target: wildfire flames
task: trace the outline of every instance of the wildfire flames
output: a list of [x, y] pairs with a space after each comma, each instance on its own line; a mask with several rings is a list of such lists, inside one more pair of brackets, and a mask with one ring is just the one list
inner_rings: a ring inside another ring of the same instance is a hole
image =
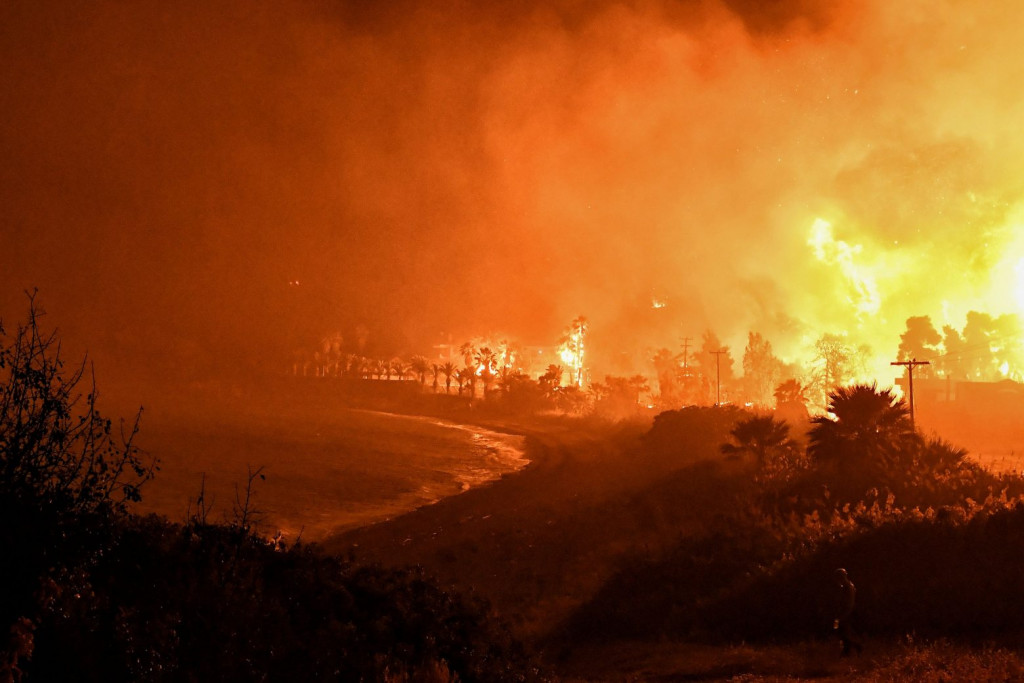
[[588, 324], [585, 318], [579, 316], [570, 326], [562, 340], [559, 351], [559, 355], [563, 362], [570, 368], [572, 375], [572, 381], [576, 386], [583, 387], [586, 380], [584, 373], [585, 367], [585, 340], [588, 330]]
[[[1003, 378], [1024, 379], [1024, 356], [1019, 352], [1024, 341], [1019, 318], [1024, 311], [1024, 243], [1019, 226], [1013, 220], [984, 236], [984, 241], [974, 245], [974, 260], [987, 267], [957, 272], [939, 272], [929, 264], [928, 254], [916, 254], [898, 242], [862, 241], [847, 236], [830, 221], [815, 217], [806, 240], [814, 259], [825, 268], [815, 286], [830, 293], [835, 315], [826, 314], [823, 318], [848, 321], [824, 329], [841, 337], [852, 347], [859, 346], [870, 351], [868, 360], [850, 381], [886, 380], [893, 372], [887, 367], [895, 356], [892, 350], [903, 331], [907, 317], [928, 316], [937, 329], [965, 330], [969, 327], [972, 315], [992, 321], [970, 342], [971, 348], [955, 350], [942, 343], [934, 344], [934, 356], [943, 357], [957, 352], [969, 355], [991, 354], [1005, 358], [995, 369]], [[797, 344], [791, 359], [805, 364], [812, 363], [811, 336], [804, 335]], [[970, 379], [994, 379], [980, 370], [970, 373]]]
[[[874, 0], [671, 3], [667, 1], [473, 4], [453, 13], [444, 4], [424, 3], [399, 13], [372, 2], [350, 16], [322, 3], [278, 3], [259, 13], [234, 0], [204, 5], [202, 22], [188, 11], [100, 1], [81, 11], [32, 5], [10, 15], [2, 50], [13, 75], [5, 103], [4, 257], [5, 311], [16, 311], [23, 288], [36, 287], [82, 339], [98, 340], [97, 357], [125, 358], [168, 379], [193, 366], [198, 377], [224, 365], [224, 348], [240, 373], [308, 347], [336, 328], [345, 340], [319, 349], [321, 366], [337, 368], [340, 353], [382, 358], [428, 352], [441, 330], [462, 340], [493, 331], [547, 349], [534, 374], [560, 358], [568, 382], [581, 387], [610, 375], [652, 374], [650, 359], [662, 348], [691, 354], [709, 329], [739, 363], [749, 333], [760, 334], [787, 365], [815, 367], [824, 334], [858, 357], [846, 378], [891, 384], [908, 319], [927, 316], [936, 333], [909, 352], [936, 361], [933, 371], [975, 378], [1024, 377], [1019, 320], [1024, 310], [1024, 139], [1018, 132], [1024, 107], [1018, 64], [1024, 29], [1016, 3], [936, 1], [924, 13], [917, 4]], [[483, 381], [513, 371], [520, 362], [492, 338], [474, 344], [494, 357], [453, 358]], [[138, 29], [156, 21], [176, 40], [151, 42]], [[559, 332], [581, 310], [591, 326]]]

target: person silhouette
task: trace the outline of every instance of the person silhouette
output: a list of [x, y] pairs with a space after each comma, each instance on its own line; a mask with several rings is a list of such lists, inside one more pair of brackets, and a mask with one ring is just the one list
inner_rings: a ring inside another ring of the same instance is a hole
[[853, 638], [853, 631], [851, 622], [856, 603], [856, 588], [844, 568], [835, 569], [834, 577], [837, 588], [835, 614], [833, 627], [839, 639], [841, 647], [841, 656], [848, 656], [852, 647], [859, 654], [862, 650], [862, 645]]

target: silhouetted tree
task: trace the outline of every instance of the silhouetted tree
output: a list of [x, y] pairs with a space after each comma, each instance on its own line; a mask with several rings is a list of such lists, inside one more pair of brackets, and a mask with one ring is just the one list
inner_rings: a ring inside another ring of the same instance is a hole
[[776, 403], [775, 413], [778, 418], [797, 424], [806, 422], [809, 414], [807, 406], [809, 401], [805, 387], [797, 380], [791, 378], [779, 384], [774, 391], [774, 396]]
[[6, 637], [14, 624], [34, 625], [45, 606], [41, 604], [60, 591], [83, 589], [83, 570], [103, 553], [114, 521], [125, 514], [129, 502], [140, 500], [141, 486], [151, 478], [155, 463], [144, 459], [134, 444], [140, 416], [118, 429], [97, 411], [95, 380], [84, 390], [86, 363], [66, 369], [56, 332], [45, 332], [39, 327], [42, 314], [31, 293], [27, 318], [9, 337], [0, 324], [0, 549], [0, 634], [0, 672], [8, 660]]
[[396, 357], [390, 361], [388, 371], [388, 379], [394, 377], [399, 380], [406, 380], [412, 373], [412, 369], [403, 359]]
[[901, 472], [900, 464], [914, 456], [921, 442], [913, 428], [906, 403], [894, 393], [893, 389], [879, 390], [876, 385], [860, 385], [837, 388], [829, 394], [828, 410], [835, 417], [821, 416], [813, 418], [808, 451], [814, 461], [835, 468], [839, 482], [853, 486], [864, 485], [869, 482], [884, 482], [888, 473]]
[[473, 367], [466, 367], [456, 372], [456, 376], [459, 388], [458, 392], [461, 397], [465, 389], [471, 398], [475, 397], [475, 384], [477, 376]]
[[476, 346], [473, 342], [467, 341], [460, 346], [459, 351], [463, 358], [464, 364], [467, 367], [472, 367], [476, 353]]
[[650, 394], [650, 389], [647, 378], [642, 375], [632, 375], [627, 380], [627, 385], [630, 390], [637, 406], [643, 405], [642, 397], [646, 394]]
[[563, 367], [555, 364], [550, 364], [543, 375], [537, 380], [546, 396], [552, 397], [561, 385], [564, 372]]
[[338, 332], [334, 332], [323, 337], [321, 341], [320, 357], [321, 361], [321, 366], [318, 374], [321, 376], [337, 376], [340, 372], [340, 368], [343, 357], [343, 346], [344, 340], [342, 335]]
[[[456, 372], [456, 366], [449, 361], [440, 366], [440, 372], [445, 378], [446, 395], [450, 394], [450, 390], [453, 376]], [[459, 385], [459, 392], [461, 396], [462, 387], [461, 382]]]
[[410, 360], [408, 370], [416, 375], [421, 386], [421, 387], [425, 386], [426, 376], [431, 369], [429, 361], [424, 357], [420, 355], [415, 355]]
[[975, 311], [969, 311], [966, 317], [966, 321], [962, 336], [966, 352], [963, 358], [969, 380], [993, 380], [997, 372], [997, 365], [992, 352], [993, 322], [992, 315]]
[[937, 358], [936, 366], [938, 371], [950, 378], [960, 380], [966, 378], [967, 370], [964, 363], [965, 345], [963, 339], [958, 330], [948, 324], [942, 327], [942, 338], [943, 354]]
[[732, 442], [721, 445], [722, 453], [728, 456], [736, 456], [742, 459], [752, 459], [756, 467], [754, 478], [756, 482], [765, 487], [762, 492], [764, 501], [768, 503], [778, 495], [777, 486], [789, 482], [806, 470], [807, 462], [804, 451], [798, 443], [790, 437], [790, 427], [786, 421], [778, 420], [770, 416], [754, 416], [736, 424], [730, 434]]
[[723, 454], [737, 456], [751, 456], [758, 467], [762, 467], [782, 451], [789, 452], [797, 447], [789, 436], [789, 427], [786, 422], [776, 420], [770, 416], [755, 416], [739, 422], [730, 432], [733, 442], [722, 444], [721, 449]]

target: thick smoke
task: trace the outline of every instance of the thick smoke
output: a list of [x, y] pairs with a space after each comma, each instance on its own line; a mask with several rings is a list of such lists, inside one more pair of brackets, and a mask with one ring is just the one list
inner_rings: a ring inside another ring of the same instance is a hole
[[[194, 367], [206, 372], [284, 364], [290, 351], [336, 329], [351, 341], [365, 324], [370, 347], [386, 353], [421, 353], [440, 340], [497, 332], [531, 343], [551, 343], [579, 313], [591, 319], [594, 354], [616, 372], [644, 369], [646, 352], [713, 329], [739, 355], [748, 330], [759, 331], [790, 359], [800, 357], [821, 333], [844, 333], [888, 358], [908, 315], [926, 315], [961, 327], [966, 310], [1017, 311], [1015, 269], [1024, 252], [1015, 230], [1020, 214], [1020, 97], [1015, 65], [1021, 30], [1010, 3], [971, 7], [949, 1], [918, 8], [896, 2], [587, 2], [550, 3], [62, 3], [57, 8], [10, 2], [0, 12], [0, 66], [8, 76], [0, 93], [0, 198], [4, 241], [0, 265], [4, 318], [18, 315], [21, 288], [38, 286], [45, 306], [70, 336], [124, 370]], [[810, 244], [816, 225], [827, 244]]]

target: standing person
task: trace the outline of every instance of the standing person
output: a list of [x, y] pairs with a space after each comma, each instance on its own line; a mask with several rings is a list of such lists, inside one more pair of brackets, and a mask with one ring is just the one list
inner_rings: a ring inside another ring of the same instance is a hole
[[839, 638], [841, 646], [841, 657], [849, 656], [851, 647], [855, 649], [859, 654], [862, 650], [862, 645], [853, 639], [853, 634], [851, 622], [856, 602], [856, 588], [854, 584], [849, 578], [846, 569], [840, 568], [835, 570], [834, 575], [837, 588], [835, 616], [833, 624], [833, 628]]

